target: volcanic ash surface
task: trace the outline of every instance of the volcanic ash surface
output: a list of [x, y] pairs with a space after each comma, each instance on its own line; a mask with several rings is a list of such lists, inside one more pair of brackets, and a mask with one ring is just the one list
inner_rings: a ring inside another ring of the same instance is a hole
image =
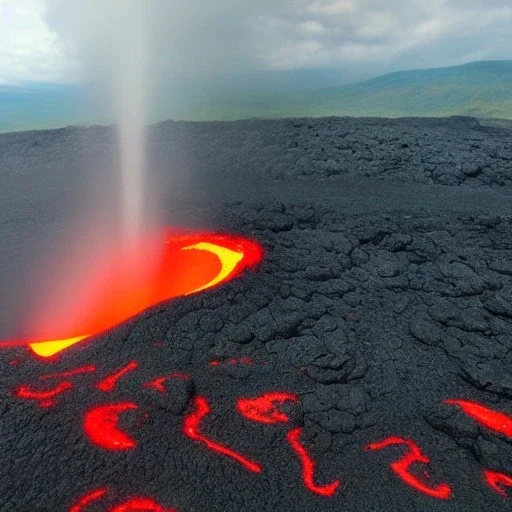
[[[2, 464], [0, 471], [0, 509], [8, 511], [50, 511], [96, 512], [129, 510], [226, 511], [294, 510], [353, 511], [503, 511], [511, 491], [512, 461], [512, 219], [508, 215], [471, 213], [461, 199], [454, 210], [399, 210], [400, 201], [376, 196], [365, 201], [379, 202], [383, 213], [346, 210], [314, 194], [299, 202], [282, 188], [282, 201], [258, 198], [258, 189], [251, 189], [257, 200], [219, 202], [210, 209], [211, 229], [236, 233], [259, 242], [266, 252], [261, 266], [222, 286], [157, 306], [49, 362], [34, 358], [23, 348], [0, 352], [1, 374], [0, 421]], [[15, 392], [22, 386], [52, 396], [21, 398]], [[145, 499], [145, 508], [136, 508], [136, 499]], [[437, 184], [440, 195], [449, 187]]]

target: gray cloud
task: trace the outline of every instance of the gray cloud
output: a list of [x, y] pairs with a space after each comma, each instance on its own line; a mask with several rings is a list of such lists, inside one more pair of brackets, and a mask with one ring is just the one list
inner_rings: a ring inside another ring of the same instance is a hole
[[359, 63], [392, 65], [406, 54], [411, 56], [410, 66], [420, 57], [431, 65], [437, 65], [442, 58], [434, 49], [445, 43], [458, 44], [460, 55], [468, 53], [467, 48], [480, 49], [485, 48], [486, 53], [492, 54], [493, 50], [486, 42], [486, 38], [495, 30], [509, 25], [512, 18], [512, 4], [506, 0], [415, 0], [396, 0], [385, 2], [378, 0], [335, 0], [323, 1], [298, 0], [290, 2], [296, 7], [285, 15], [265, 15], [259, 18], [259, 32], [265, 36], [259, 38], [259, 59], [271, 68], [310, 66], [348, 66]]
[[[382, 72], [393, 69], [450, 65], [474, 59], [510, 58], [512, 9], [510, 0], [350, 0], [259, 0], [255, 2], [239, 0], [141, 0], [148, 18], [152, 73], [161, 81], [175, 78], [206, 79], [258, 70], [288, 70], [306, 68], [374, 69]], [[111, 0], [48, 0], [46, 19], [51, 29], [58, 34], [68, 53], [81, 61], [89, 75], [105, 73], [106, 65], [103, 57], [107, 52], [110, 27], [119, 27], [129, 33], [123, 26], [123, 7], [126, 2]]]
[[254, 21], [260, 12], [272, 12], [274, 1], [260, 0], [256, 3], [227, 0], [208, 2], [204, 0], [169, 1], [165, 0], [86, 0], [47, 0], [46, 20], [50, 28], [56, 32], [66, 47], [76, 58], [81, 60], [87, 73], [100, 73], [108, 61], [105, 57], [108, 52], [113, 29], [122, 28], [129, 43], [130, 29], [123, 26], [125, 5], [133, 3], [142, 5], [149, 24], [148, 41], [151, 48], [151, 64], [154, 71], [162, 74], [173, 73], [196, 77], [227, 73], [239, 68], [248, 69], [257, 65], [257, 58], [253, 50], [254, 38]]

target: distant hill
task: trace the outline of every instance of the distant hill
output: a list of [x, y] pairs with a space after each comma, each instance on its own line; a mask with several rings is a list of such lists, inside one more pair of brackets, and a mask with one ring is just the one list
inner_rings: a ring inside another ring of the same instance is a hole
[[333, 87], [269, 94], [239, 94], [211, 101], [188, 110], [186, 118], [201, 120], [223, 120], [256, 117], [349, 116], [366, 116], [387, 117], [420, 116], [429, 117], [463, 115], [485, 118], [512, 119], [512, 60], [498, 61], [481, 61], [450, 67], [395, 72], [352, 84]]
[[[231, 120], [250, 118], [314, 117], [331, 116], [376, 117], [404, 117], [413, 116], [430, 117], [462, 115], [488, 119], [512, 120], [512, 60], [497, 61], [481, 61], [450, 67], [395, 72], [347, 85], [348, 73], [338, 70], [301, 70], [293, 72], [258, 74], [238, 78], [231, 83], [200, 82], [181, 91], [169, 85], [151, 97], [153, 109], [148, 123], [169, 119], [194, 121]], [[90, 102], [86, 88], [81, 86], [33, 84], [20, 87], [0, 85], [0, 132], [34, 129], [45, 129], [80, 124], [109, 124], [113, 122], [104, 107]]]

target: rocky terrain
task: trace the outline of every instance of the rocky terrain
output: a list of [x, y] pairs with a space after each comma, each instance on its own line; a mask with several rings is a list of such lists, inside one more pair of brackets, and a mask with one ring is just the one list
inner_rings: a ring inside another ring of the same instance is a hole
[[[0, 509], [7, 512], [42, 511], [98, 512], [138, 510], [217, 511], [308, 510], [381, 511], [502, 511], [509, 505], [512, 483], [512, 131], [465, 118], [401, 120], [330, 118], [222, 123], [164, 123], [150, 128], [151, 157], [164, 185], [168, 222], [241, 235], [259, 242], [266, 252], [260, 267], [214, 290], [158, 305], [85, 345], [50, 362], [33, 358], [24, 347], [0, 351], [0, 447], [3, 463], [0, 470]], [[27, 255], [44, 245], [35, 233], [58, 229], [72, 205], [58, 199], [77, 197], [91, 179], [84, 173], [84, 155], [107, 162], [115, 156], [110, 129], [96, 127], [0, 135], [0, 180], [11, 185], [0, 192], [5, 250], [0, 258], [3, 289], [13, 291]], [[84, 417], [93, 405], [135, 403], [121, 418], [119, 426], [138, 442], [134, 450], [112, 451], [92, 447], [84, 433]], [[20, 399], [13, 390], [28, 384], [42, 391], [53, 388], [39, 377], [95, 364], [96, 370], [73, 375], [73, 386], [49, 408], [31, 398]], [[97, 390], [98, 381], [134, 360], [138, 371], [125, 375], [108, 395]], [[162, 393], [143, 385], [158, 376], [173, 374]], [[120, 507], [134, 496], [146, 497], [146, 508]], [[9, 310], [9, 294], [2, 293], [4, 312]]]

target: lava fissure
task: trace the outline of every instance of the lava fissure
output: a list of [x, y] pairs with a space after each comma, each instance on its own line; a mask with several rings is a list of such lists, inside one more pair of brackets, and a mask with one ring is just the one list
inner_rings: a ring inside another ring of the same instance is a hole
[[84, 512], [85, 508], [92, 503], [104, 497], [108, 490], [108, 487], [103, 487], [92, 491], [79, 498], [77, 502], [73, 505], [71, 507], [67, 512]]
[[454, 405], [459, 406], [466, 415], [477, 421], [480, 425], [484, 426], [509, 438], [512, 438], [512, 417], [504, 413], [496, 411], [476, 402], [464, 400], [448, 399], [443, 402], [449, 405]]
[[166, 391], [164, 384], [166, 381], [174, 379], [186, 380], [190, 380], [190, 376], [182, 372], [175, 372], [167, 376], [159, 377], [149, 382], [143, 384], [143, 387], [152, 388], [156, 390], [161, 393], [165, 393]]
[[505, 497], [511, 497], [501, 486], [505, 486], [512, 489], [512, 477], [508, 475], [499, 472], [486, 469], [484, 472], [484, 478], [487, 484], [495, 491], [501, 495]]
[[95, 386], [100, 390], [105, 392], [109, 392], [113, 390], [117, 384], [118, 380], [128, 373], [134, 371], [139, 366], [137, 361], [131, 361], [119, 370], [108, 376]]
[[[178, 512], [173, 508], [165, 508], [154, 500], [146, 497], [132, 497], [108, 509], [108, 512]], [[105, 496], [110, 489], [107, 487], [102, 487], [88, 493], [83, 496], [73, 505], [68, 510], [68, 512], [86, 512], [86, 508], [94, 502], [99, 500]]]
[[24, 385], [20, 386], [14, 391], [14, 395], [18, 398], [38, 401], [40, 406], [46, 408], [55, 405], [55, 398], [61, 394], [69, 390], [73, 387], [72, 383], [68, 381], [64, 381], [54, 386], [56, 387], [43, 391], [34, 390], [30, 386]]
[[270, 392], [254, 398], [241, 398], [237, 400], [237, 409], [239, 413], [247, 419], [256, 422], [271, 424], [289, 421], [289, 416], [285, 413], [278, 410], [276, 406], [288, 402], [298, 403], [299, 399], [297, 395], [291, 393], [281, 392]]
[[152, 499], [140, 497], [136, 497], [127, 500], [120, 504], [112, 508], [107, 512], [177, 512], [176, 509], [170, 508], [165, 508]]
[[252, 358], [243, 356], [245, 357], [238, 358], [224, 359], [215, 359], [211, 361], [210, 361], [209, 365], [214, 367], [219, 365], [222, 364], [239, 365], [237, 364], [248, 365], [253, 365], [256, 363], [255, 362]]
[[288, 442], [299, 458], [302, 466], [302, 476], [304, 484], [308, 490], [316, 494], [327, 497], [333, 496], [341, 484], [340, 480], [336, 480], [330, 484], [322, 485], [315, 484], [315, 468], [316, 464], [300, 441], [300, 437], [302, 433], [302, 428], [298, 427], [289, 431], [286, 437]]
[[39, 376], [39, 380], [45, 380], [49, 379], [65, 377], [69, 377], [81, 374], [95, 372], [97, 368], [95, 365], [85, 365], [71, 370], [58, 373], [47, 374]]
[[261, 465], [249, 459], [237, 452], [204, 436], [199, 430], [202, 421], [211, 411], [209, 404], [206, 398], [202, 396], [196, 396], [194, 402], [194, 410], [185, 417], [183, 425], [183, 430], [186, 436], [193, 440], [205, 444], [207, 448], [214, 452], [220, 453], [233, 459], [240, 463], [251, 472], [258, 473], [262, 471]]
[[440, 499], [449, 499], [452, 493], [451, 487], [446, 483], [441, 483], [435, 486], [431, 487], [419, 480], [416, 476], [409, 472], [409, 469], [412, 464], [417, 462], [426, 464], [430, 462], [430, 458], [424, 455], [414, 441], [392, 436], [381, 441], [369, 444], [364, 449], [368, 451], [377, 451], [393, 445], [406, 445], [409, 449], [401, 459], [390, 464], [391, 469], [406, 483], [417, 490], [427, 495]]

